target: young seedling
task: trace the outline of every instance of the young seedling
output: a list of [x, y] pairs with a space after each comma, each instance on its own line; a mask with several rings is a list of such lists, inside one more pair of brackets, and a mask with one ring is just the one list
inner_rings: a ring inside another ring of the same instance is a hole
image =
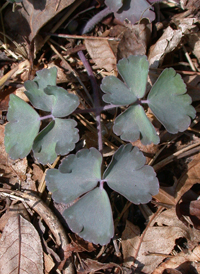
[[[108, 196], [104, 188], [105, 183], [115, 191], [119, 193], [134, 204], [146, 203], [150, 201], [153, 195], [158, 194], [159, 184], [153, 168], [145, 164], [145, 158], [138, 148], [134, 147], [130, 144], [122, 146], [115, 152], [109, 165], [104, 167], [102, 154], [95, 148], [79, 150], [76, 155], [72, 154], [63, 159], [58, 169], [51, 169], [47, 171], [46, 178], [47, 186], [56, 202], [70, 205], [63, 214], [71, 230], [85, 239], [94, 243], [103, 245], [108, 243], [114, 234], [112, 211]], [[146, 88], [148, 72], [148, 62], [146, 56], [130, 56], [129, 58], [120, 60], [118, 64], [118, 70], [124, 82], [113, 76], [108, 76], [103, 79], [101, 87], [104, 92], [103, 100], [111, 105], [103, 107], [96, 106], [96, 116], [100, 117], [100, 110], [122, 106], [129, 106], [126, 110], [115, 119], [113, 131], [127, 141], [134, 141], [140, 137], [144, 144], [159, 142], [159, 138], [153, 126], [148, 119], [141, 103], [147, 103], [154, 114], [170, 133], [175, 133], [186, 130], [190, 123], [191, 119], [195, 117], [195, 110], [191, 105], [191, 99], [189, 95], [185, 94], [186, 88], [182, 78], [172, 69], [164, 70], [147, 96], [147, 100], [141, 100], [146, 94]], [[42, 117], [29, 105], [15, 95], [11, 95], [7, 117], [9, 122], [5, 129], [5, 147], [10, 156], [15, 159], [25, 157], [32, 149], [37, 160], [43, 164], [54, 161], [57, 155], [64, 155], [72, 151], [78, 139], [78, 133], [74, 119], [62, 119], [73, 112], [79, 104], [77, 96], [70, 94], [62, 88], [56, 86], [56, 68], [39, 70], [34, 80], [25, 83], [27, 97], [35, 108], [51, 113]], [[50, 123], [38, 134], [41, 121], [45, 119], [51, 119]], [[101, 131], [97, 137], [101, 140]]]

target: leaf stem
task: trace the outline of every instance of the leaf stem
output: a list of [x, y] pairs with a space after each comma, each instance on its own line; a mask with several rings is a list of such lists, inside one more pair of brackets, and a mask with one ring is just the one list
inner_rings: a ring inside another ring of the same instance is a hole
[[40, 122], [42, 120], [49, 119], [53, 119], [54, 121], [55, 117], [51, 114], [49, 115], [47, 115], [39, 118]]
[[140, 100], [140, 103], [145, 104], [149, 104], [149, 100]]
[[112, 13], [112, 11], [108, 7], [104, 9], [98, 13], [89, 20], [84, 27], [82, 31], [82, 34], [86, 34], [87, 33], [94, 28], [96, 24], [97, 24], [104, 18], [108, 15]]
[[118, 105], [116, 105], [110, 104], [110, 105], [95, 107], [97, 108], [83, 109], [78, 109], [73, 112], [77, 114], [81, 113], [85, 113], [96, 112], [98, 110], [100, 112], [111, 109], [119, 107], [122, 107]]
[[99, 92], [99, 88], [96, 81], [95, 77], [91, 68], [85, 56], [82, 51], [79, 51], [78, 54], [79, 57], [83, 63], [84, 66], [86, 70], [91, 83], [94, 97], [94, 103], [95, 109], [94, 107], [96, 119], [97, 124], [98, 142], [98, 148], [101, 154], [103, 153], [103, 146], [102, 133], [101, 116], [100, 118], [101, 111], [99, 107], [100, 107]]

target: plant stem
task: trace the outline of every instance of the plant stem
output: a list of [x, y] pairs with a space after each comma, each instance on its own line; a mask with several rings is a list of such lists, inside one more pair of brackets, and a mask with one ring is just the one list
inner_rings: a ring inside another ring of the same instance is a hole
[[121, 106], [117, 105], [109, 104], [111, 105], [102, 106], [96, 107], [98, 108], [83, 109], [78, 109], [73, 112], [77, 114], [82, 113], [87, 113], [96, 112], [98, 110], [100, 112], [111, 109], [116, 108]]
[[50, 115], [45, 115], [47, 116], [40, 117], [40, 120], [51, 119], [55, 120], [54, 119], [54, 117], [51, 113]]
[[144, 104], [148, 104], [149, 102], [149, 100], [140, 100], [140, 103]]
[[94, 98], [95, 113], [97, 125], [98, 141], [98, 148], [101, 154], [103, 153], [103, 146], [102, 133], [101, 118], [100, 116], [101, 112], [100, 107], [99, 92], [99, 88], [96, 81], [95, 77], [91, 68], [85, 56], [82, 51], [79, 51], [78, 54], [79, 57], [83, 63], [84, 66], [86, 70], [92, 86]]
[[94, 28], [96, 24], [100, 22], [101, 20], [111, 13], [113, 12], [108, 7], [104, 9], [98, 13], [89, 20], [84, 27], [82, 31], [82, 34], [86, 34], [87, 33]]

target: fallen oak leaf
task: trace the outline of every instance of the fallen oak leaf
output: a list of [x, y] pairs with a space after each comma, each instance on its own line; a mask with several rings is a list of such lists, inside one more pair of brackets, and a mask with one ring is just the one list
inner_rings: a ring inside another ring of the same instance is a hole
[[2, 236], [0, 240], [0, 274], [7, 274], [12, 273], [17, 271], [19, 273], [24, 271], [28, 273], [37, 274], [43, 274], [43, 251], [39, 236], [34, 226], [20, 215], [17, 215], [9, 219], [7, 224], [4, 229]]

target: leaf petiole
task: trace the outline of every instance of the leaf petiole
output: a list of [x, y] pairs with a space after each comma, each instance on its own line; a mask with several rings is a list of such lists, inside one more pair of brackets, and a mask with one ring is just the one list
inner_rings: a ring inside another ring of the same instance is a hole
[[39, 117], [40, 122], [42, 120], [49, 119], [53, 119], [54, 121], [55, 117], [51, 114], [50, 115], [42, 116], [44, 117]]

